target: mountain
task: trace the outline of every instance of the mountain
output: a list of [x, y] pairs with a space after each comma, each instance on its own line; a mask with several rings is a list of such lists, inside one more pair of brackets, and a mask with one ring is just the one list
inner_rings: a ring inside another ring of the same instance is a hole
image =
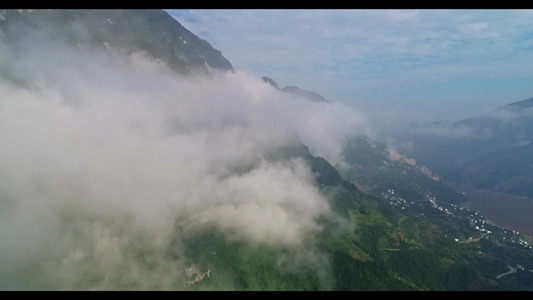
[[144, 51], [155, 59], [162, 60], [177, 72], [183, 74], [190, 74], [194, 72], [208, 73], [210, 69], [229, 71], [233, 70], [231, 63], [222, 55], [220, 51], [214, 48], [206, 41], [199, 38], [184, 27], [164, 10], [151, 9], [36, 9], [9, 9], [0, 11], [0, 27], [6, 35], [6, 39], [16, 39], [18, 35], [22, 34], [36, 28], [59, 32], [74, 28], [78, 30], [75, 36], [70, 32], [67, 38], [69, 42], [81, 48], [91, 44], [102, 48], [117, 49], [130, 53], [137, 51]]
[[280, 89], [277, 82], [272, 79], [268, 77], [265, 76], [261, 79], [265, 82], [266, 82], [271, 85], [277, 89], [289, 94], [297, 97], [301, 97], [315, 102], [322, 102], [331, 103], [327, 100], [321, 95], [315, 92], [299, 88], [300, 87], [292, 86], [287, 86], [283, 88]]
[[[333, 165], [294, 137], [286, 119], [278, 119], [277, 110], [257, 92], [233, 76], [227, 81], [209, 76], [211, 69], [232, 72], [232, 66], [220, 53], [159, 10], [7, 10], [0, 13], [0, 71], [0, 179], [0, 290], [52, 290], [321, 291], [472, 291], [533, 290], [532, 238], [493, 224], [478, 213], [462, 206], [465, 196], [448, 188], [431, 168], [391, 146], [363, 137], [347, 139], [341, 151], [345, 165]], [[177, 74], [159, 70], [154, 62], [125, 54], [133, 67], [114, 52], [130, 54], [140, 50], [168, 64]], [[318, 94], [292, 87], [279, 89], [296, 97], [324, 102]], [[277, 88], [275, 80], [262, 79]], [[29, 77], [30, 84], [17, 84]]]
[[439, 122], [412, 126], [396, 137], [400, 144], [410, 146], [401, 149], [435, 171], [447, 181], [474, 186], [475, 188], [528, 197], [533, 198], [533, 171], [529, 152], [533, 139], [533, 97], [503, 106], [490, 113], [454, 122]]
[[504, 106], [498, 109], [503, 110], [507, 110], [519, 112], [522, 110], [530, 109], [533, 108], [533, 97], [525, 100], [515, 102]]
[[299, 88], [295, 86], [287, 86], [281, 89], [281, 90], [296, 96], [306, 98], [312, 101], [321, 102], [325, 102], [330, 103], [323, 96], [317, 93], [303, 89]]

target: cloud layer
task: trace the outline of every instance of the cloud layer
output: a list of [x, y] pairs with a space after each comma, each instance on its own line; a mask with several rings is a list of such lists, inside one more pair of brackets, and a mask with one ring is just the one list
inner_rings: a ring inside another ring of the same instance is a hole
[[[339, 155], [345, 138], [369, 133], [363, 115], [338, 103], [313, 103], [285, 95], [257, 78], [241, 72], [215, 74], [210, 77], [182, 77], [142, 53], [125, 56], [114, 50], [81, 49], [46, 30], [19, 35], [0, 32], [0, 193], [0, 265], [1, 289], [108, 289], [118, 286], [139, 289], [173, 289], [183, 287], [175, 284], [186, 280], [185, 269], [192, 266], [183, 259], [170, 259], [166, 253], [176, 241], [196, 234], [214, 226], [229, 240], [302, 248], [321, 228], [317, 221], [318, 217], [331, 215], [327, 199], [316, 186], [315, 176], [302, 158], [273, 161], [266, 158], [281, 147], [304, 142], [315, 156], [323, 156], [333, 163], [343, 164]], [[309, 248], [306, 261], [317, 258]], [[74, 26], [76, 32], [84, 29]]]

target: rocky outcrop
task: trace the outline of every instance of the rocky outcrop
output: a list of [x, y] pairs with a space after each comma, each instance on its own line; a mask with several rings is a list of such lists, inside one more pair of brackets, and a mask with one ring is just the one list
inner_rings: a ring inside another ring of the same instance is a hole
[[185, 275], [186, 273], [187, 280], [183, 286], [188, 287], [204, 279], [205, 276], [209, 277], [211, 272], [210, 268], [205, 272], [201, 272], [201, 271], [194, 267], [190, 267], [185, 270]]

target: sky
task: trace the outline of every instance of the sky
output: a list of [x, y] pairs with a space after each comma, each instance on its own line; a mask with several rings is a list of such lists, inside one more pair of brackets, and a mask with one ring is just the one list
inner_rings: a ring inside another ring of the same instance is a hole
[[420, 10], [364, 9], [210, 9], [191, 10], [168, 9], [168, 13], [197, 36], [207, 41], [230, 61], [236, 70], [245, 71], [259, 77], [266, 76], [275, 80], [280, 88], [291, 85], [319, 93], [329, 101], [342, 103], [364, 112], [374, 122], [395, 127], [398, 122], [448, 120], [454, 121], [475, 116], [500, 106], [533, 97], [533, 10], [489, 9], [467, 10], [424, 9]]

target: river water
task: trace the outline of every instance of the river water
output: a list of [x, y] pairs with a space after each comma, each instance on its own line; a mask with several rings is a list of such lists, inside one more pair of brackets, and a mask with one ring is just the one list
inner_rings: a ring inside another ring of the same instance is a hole
[[533, 237], [533, 199], [519, 196], [479, 190], [471, 187], [458, 185], [453, 183], [445, 183], [450, 187], [456, 191], [465, 194], [469, 201], [463, 205], [468, 208], [474, 210], [479, 211], [485, 218], [502, 227], [517, 231], [528, 236]]

